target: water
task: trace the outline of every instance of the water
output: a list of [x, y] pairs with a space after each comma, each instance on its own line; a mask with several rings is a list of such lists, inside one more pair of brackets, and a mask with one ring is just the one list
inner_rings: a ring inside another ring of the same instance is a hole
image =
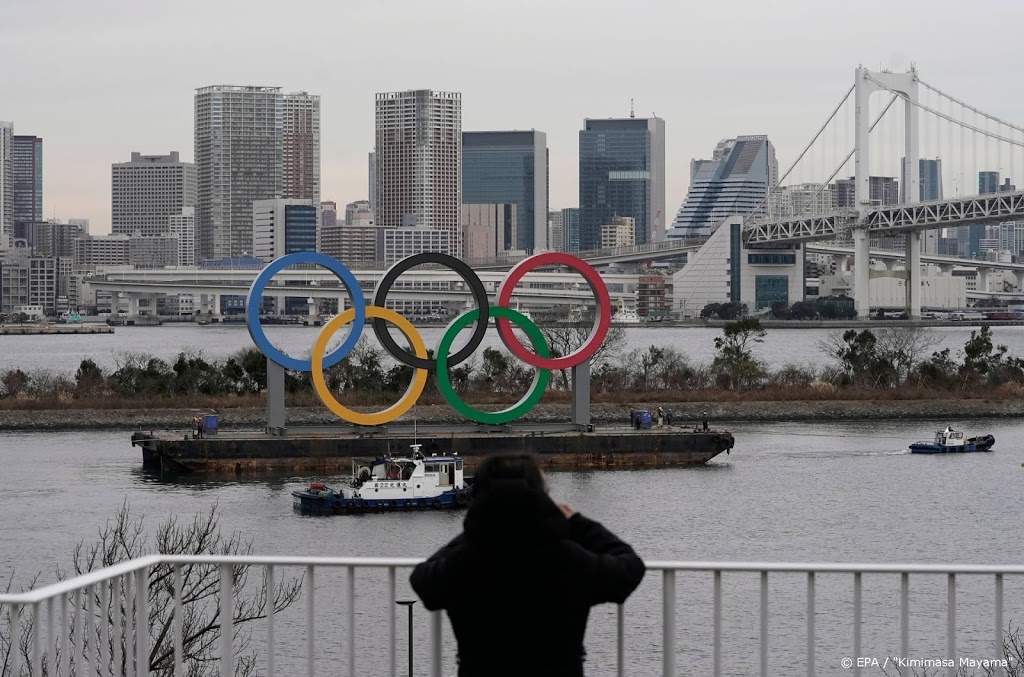
[[[736, 451], [701, 468], [610, 472], [567, 472], [551, 474], [552, 495], [609, 526], [648, 559], [848, 562], [1019, 564], [1024, 502], [1023, 423], [1004, 419], [964, 422], [969, 433], [993, 433], [997, 440], [995, 453], [932, 457], [907, 454], [906, 446], [948, 422], [736, 425]], [[289, 492], [309, 480], [305, 477], [165, 483], [142, 472], [139, 453], [128, 446], [126, 433], [3, 433], [0, 481], [0, 579], [23, 583], [39, 571], [43, 582], [54, 581], [56, 566], [67, 566], [75, 542], [94, 539], [98, 529], [126, 500], [151, 530], [167, 516], [188, 517], [217, 503], [224, 529], [251, 536], [258, 554], [416, 556], [429, 554], [461, 530], [460, 513], [423, 513], [314, 518], [293, 514]], [[770, 581], [771, 674], [804, 674], [806, 578], [802, 575], [776, 575]], [[725, 574], [723, 618], [725, 674], [755, 675], [758, 650], [758, 580], [755, 574]], [[677, 586], [679, 674], [711, 674], [711, 574], [680, 574]], [[819, 674], [842, 674], [838, 661], [852, 651], [852, 576], [822, 576], [818, 580], [817, 650]], [[661, 579], [651, 572], [625, 607], [628, 674], [652, 674], [660, 670]], [[359, 573], [357, 588], [358, 665], [363, 674], [381, 674], [387, 667], [387, 653], [379, 638], [387, 636], [384, 573]], [[899, 651], [899, 577], [864, 575], [864, 656], [881, 656]], [[945, 649], [946, 580], [941, 577], [911, 577], [911, 649], [915, 657], [943, 657]], [[347, 665], [342, 572], [317, 572], [317, 653], [321, 673]], [[958, 583], [958, 649], [961, 656], [990, 657], [993, 580], [961, 577]], [[589, 676], [614, 673], [614, 608], [595, 608], [588, 632]], [[278, 662], [283, 674], [298, 674], [304, 658], [304, 599], [280, 616]], [[1012, 577], [1006, 580], [1006, 622], [1024, 624], [1024, 581]], [[421, 674], [428, 657], [426, 616], [417, 605], [415, 648]], [[407, 649], [404, 616], [398, 618], [400, 667]], [[406, 572], [399, 572], [399, 599], [409, 594]], [[257, 647], [262, 645], [262, 626], [255, 626]]]
[[[128, 351], [147, 353], [165, 360], [173, 360], [181, 349], [189, 347], [202, 351], [208, 358], [221, 359], [252, 344], [244, 325], [171, 325], [159, 327], [117, 327], [114, 335], [0, 336], [0, 368], [47, 369], [73, 373], [83, 358], [89, 357], [105, 368], [113, 367], [117, 353]], [[818, 349], [818, 343], [835, 330], [826, 329], [770, 329], [764, 342], [754, 348], [755, 354], [773, 368], [794, 364], [821, 366], [829, 363], [830, 359]], [[714, 338], [721, 335], [721, 329], [690, 327], [626, 327], [626, 350], [654, 345], [675, 347], [696, 363], [710, 364], [714, 357]], [[265, 331], [272, 342], [292, 356], [307, 357], [320, 329], [289, 326], [268, 326]], [[972, 327], [944, 327], [927, 330], [936, 340], [935, 350], [949, 348], [955, 355], [969, 338]], [[992, 328], [995, 343], [1007, 344], [1012, 355], [1024, 356], [1024, 326]], [[434, 347], [441, 338], [443, 327], [428, 327], [420, 330], [428, 346]], [[497, 347], [501, 342], [493, 328], [487, 333], [483, 346], [476, 351], [479, 357], [484, 347]], [[368, 329], [363, 335], [373, 336]]]

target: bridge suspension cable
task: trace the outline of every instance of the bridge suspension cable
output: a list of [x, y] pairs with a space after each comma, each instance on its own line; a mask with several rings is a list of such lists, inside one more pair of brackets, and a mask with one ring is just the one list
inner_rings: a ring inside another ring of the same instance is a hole
[[[854, 155], [856, 148], [852, 148], [841, 163], [836, 167], [832, 173], [819, 187], [812, 199], [806, 201], [794, 218], [801, 217], [814, 202], [817, 198], [847, 164]], [[883, 110], [877, 116], [869, 128], [869, 133], [873, 131], [899, 97], [894, 95]]]
[[[940, 118], [947, 120], [952, 123], [968, 129], [983, 136], [1016, 146], [1024, 148], [1024, 142], [1018, 141], [989, 131], [963, 121], [959, 121], [952, 117], [925, 104], [912, 101], [905, 94], [894, 90], [878, 80], [868, 75], [867, 78], [889, 92], [916, 107]], [[981, 115], [988, 117], [983, 111]], [[975, 111], [976, 114], [980, 111]]]
[[818, 130], [811, 140], [805, 147], [784, 174], [775, 186], [771, 188], [757, 205], [746, 214], [754, 214], [766, 204], [770, 198], [789, 176], [806, 154], [813, 146], [850, 97], [855, 89], [855, 84], [847, 91], [826, 121]]
[[919, 84], [941, 96], [959, 105], [961, 108], [969, 110], [975, 113], [1020, 132], [1024, 132], [1024, 127], [1018, 126], [987, 113], [956, 98], [922, 80], [918, 79]]

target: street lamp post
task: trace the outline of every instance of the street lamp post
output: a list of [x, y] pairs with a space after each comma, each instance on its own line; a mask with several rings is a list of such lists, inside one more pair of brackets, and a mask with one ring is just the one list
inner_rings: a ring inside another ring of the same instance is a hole
[[413, 673], [413, 606], [416, 602], [416, 599], [408, 599], [404, 600], [399, 600], [395, 603], [402, 606], [406, 606], [408, 610], [408, 677], [412, 677]]

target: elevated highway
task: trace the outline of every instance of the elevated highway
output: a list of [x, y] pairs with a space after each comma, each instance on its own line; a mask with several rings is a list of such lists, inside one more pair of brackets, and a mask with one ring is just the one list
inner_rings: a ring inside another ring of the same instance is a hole
[[[1024, 264], [1018, 263], [1008, 263], [974, 259], [967, 259], [921, 254], [919, 262], [937, 266], [944, 272], [948, 272], [956, 267], [963, 267], [992, 270], [1007, 270], [1017, 272], [1024, 272]], [[807, 244], [806, 249], [807, 253], [828, 254], [840, 257], [853, 257], [855, 253], [853, 248], [837, 246], [825, 243]], [[905, 261], [907, 253], [896, 251], [873, 249], [869, 251], [871, 259], [887, 261]]]

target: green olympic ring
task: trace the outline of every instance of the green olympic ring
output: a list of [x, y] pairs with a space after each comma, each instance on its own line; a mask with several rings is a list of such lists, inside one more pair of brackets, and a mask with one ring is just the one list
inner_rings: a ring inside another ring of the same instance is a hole
[[[515, 420], [532, 409], [543, 396], [550, 381], [551, 373], [548, 369], [536, 368], [534, 380], [526, 394], [514, 405], [496, 412], [481, 411], [467, 404], [458, 396], [453, 387], [448, 372], [449, 350], [457, 335], [478, 318], [480, 312], [478, 308], [474, 309], [454, 319], [448, 326], [438, 345], [436, 352], [436, 382], [438, 390], [453, 409], [468, 419], [484, 424], [499, 425]], [[489, 314], [494, 317], [509, 320], [523, 329], [532, 343], [537, 355], [546, 358], [550, 357], [550, 350], [543, 334], [534, 322], [513, 309], [497, 306], [489, 306]]]

